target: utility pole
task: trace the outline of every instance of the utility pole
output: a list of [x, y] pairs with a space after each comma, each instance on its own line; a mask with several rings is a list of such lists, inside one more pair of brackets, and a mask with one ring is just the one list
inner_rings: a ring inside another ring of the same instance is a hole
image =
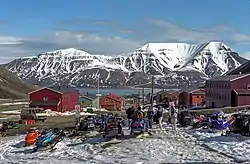
[[100, 107], [100, 92], [99, 85], [100, 73], [98, 76], [97, 90], [98, 93], [97, 94], [98, 100], [97, 105], [97, 109], [101, 108]]
[[153, 109], [154, 95], [154, 76], [152, 76], [151, 83], [151, 109]]
[[142, 89], [142, 104], [144, 107], [144, 93], [145, 95], [144, 90], [144, 86]]
[[140, 105], [140, 92], [138, 92], [138, 108]]

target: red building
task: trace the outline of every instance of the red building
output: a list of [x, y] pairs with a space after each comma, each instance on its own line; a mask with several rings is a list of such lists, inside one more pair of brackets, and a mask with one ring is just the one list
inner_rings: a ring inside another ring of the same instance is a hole
[[107, 109], [108, 110], [122, 110], [124, 106], [124, 98], [120, 96], [113, 94], [110, 94], [102, 96], [100, 98], [100, 107], [103, 108]]
[[53, 111], [61, 112], [70, 111], [74, 110], [76, 105], [78, 104], [78, 99], [79, 95], [78, 90], [72, 88], [66, 87], [54, 87], [50, 88], [46, 87], [44, 88], [42, 88], [29, 93], [29, 98], [30, 104], [29, 102], [29, 107], [37, 107], [45, 109], [50, 109]]
[[189, 88], [185, 90], [184, 90], [179, 93], [179, 106], [188, 106], [201, 105], [205, 105], [205, 98], [206, 94], [205, 89], [200, 88], [196, 89], [198, 88]]
[[237, 106], [250, 105], [250, 74], [239, 74], [237, 75], [229, 75], [217, 77], [210, 79], [206, 81], [206, 103], [207, 107], [218, 107]]
[[164, 90], [160, 91], [156, 93], [156, 98], [155, 96], [156, 103], [168, 103], [169, 101], [174, 102], [176, 106], [178, 105], [179, 93], [179, 91], [173, 90]]

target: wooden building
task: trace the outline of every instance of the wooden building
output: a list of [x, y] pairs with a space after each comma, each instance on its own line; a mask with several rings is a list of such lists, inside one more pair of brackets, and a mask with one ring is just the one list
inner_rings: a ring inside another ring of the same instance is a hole
[[187, 88], [187, 89], [180, 91], [179, 96], [179, 106], [188, 106], [186, 107], [190, 106], [201, 105], [205, 105], [205, 98], [206, 94], [205, 89], [199, 88]]
[[97, 98], [97, 96], [93, 94], [88, 93], [81, 95], [79, 98], [79, 104], [83, 107], [88, 107], [92, 106], [93, 100]]
[[36, 90], [29, 93], [29, 107], [33, 108], [37, 108], [50, 109], [53, 111], [61, 112], [70, 111], [74, 110], [76, 106], [78, 103], [79, 92], [76, 89], [68, 87], [62, 87], [58, 86], [60, 87], [46, 87], [39, 89]]
[[238, 74], [234, 75], [229, 75], [221, 76], [210, 79], [206, 81], [206, 99], [207, 97], [206, 103], [207, 107], [212, 107], [210, 108], [217, 107], [240, 106], [246, 105], [250, 105], [250, 74]]
[[107, 94], [109, 95], [105, 95], [101, 96], [99, 102], [100, 100], [100, 108], [104, 108], [111, 111], [118, 110], [122, 110], [124, 107], [124, 98], [118, 95], [112, 94]]

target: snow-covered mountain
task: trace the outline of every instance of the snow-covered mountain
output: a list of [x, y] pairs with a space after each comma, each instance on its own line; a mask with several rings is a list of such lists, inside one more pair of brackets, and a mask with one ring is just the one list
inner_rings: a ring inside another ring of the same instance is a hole
[[184, 43], [149, 43], [139, 48], [135, 52], [122, 56], [115, 57], [100, 55], [93, 55], [84, 51], [73, 49], [74, 48], [53, 51], [39, 54], [33, 57], [26, 57], [14, 60], [4, 65], [23, 79], [33, 83], [37, 83], [49, 85], [58, 83], [62, 85], [71, 85], [79, 87], [92, 86], [96, 85], [99, 74], [101, 86], [110, 86], [114, 87], [127, 86], [131, 86], [148, 83], [152, 74], [155, 76], [158, 84], [172, 86], [180, 86], [193, 85], [202, 82], [207, 78], [221, 75], [230, 70], [234, 69], [239, 66], [247, 60], [241, 57], [227, 46], [220, 42], [210, 42], [199, 45], [192, 45]]

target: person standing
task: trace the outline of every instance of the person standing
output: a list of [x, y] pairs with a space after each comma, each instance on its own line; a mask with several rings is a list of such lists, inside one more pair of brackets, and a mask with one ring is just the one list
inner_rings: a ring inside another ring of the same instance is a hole
[[171, 124], [171, 120], [174, 112], [172, 107], [173, 105], [172, 100], [171, 102], [171, 98], [169, 101], [169, 105], [168, 116], [168, 123]]
[[132, 120], [132, 116], [135, 111], [134, 106], [131, 107], [126, 110], [126, 111], [128, 122], [128, 128], [130, 131]]
[[151, 129], [152, 129], [153, 124], [153, 120], [154, 112], [152, 107], [150, 107], [147, 113], [148, 123], [148, 128]]
[[178, 108], [174, 108], [176, 107], [173, 105], [171, 106], [172, 110], [172, 113], [173, 111], [171, 121], [172, 126], [172, 130], [173, 130], [175, 134], [177, 130], [177, 126], [178, 112]]
[[157, 111], [157, 115], [159, 123], [160, 129], [163, 130], [162, 124], [163, 116], [163, 109], [160, 105]]

